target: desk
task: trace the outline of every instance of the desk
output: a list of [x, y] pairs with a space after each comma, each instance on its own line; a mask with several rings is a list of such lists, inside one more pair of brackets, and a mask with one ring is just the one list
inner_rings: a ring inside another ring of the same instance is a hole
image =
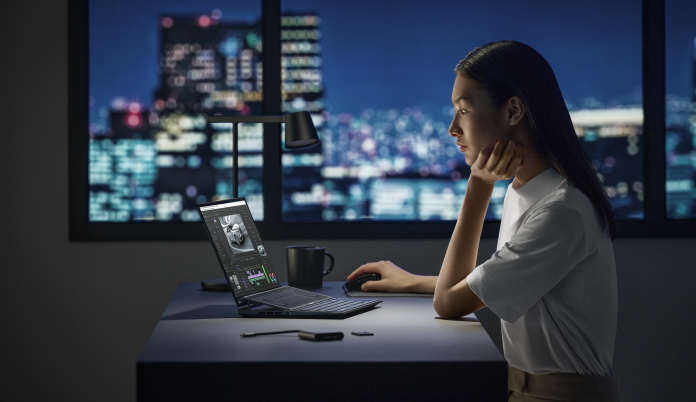
[[[503, 401], [507, 400], [507, 364], [481, 325], [472, 315], [461, 320], [438, 320], [429, 297], [385, 297], [377, 308], [345, 319], [239, 318], [230, 293], [202, 291], [198, 282], [181, 283], [136, 362], [138, 401], [211, 400], [249, 401], [286, 400], [323, 401], [360, 400], [442, 400]], [[344, 331], [345, 337], [340, 341], [314, 342], [299, 339], [296, 333], [240, 338], [239, 333], [274, 331], [287, 329], [317, 330], [322, 329]], [[326, 282], [317, 292], [345, 298], [340, 282]], [[353, 336], [352, 331], [373, 331], [374, 336]]]

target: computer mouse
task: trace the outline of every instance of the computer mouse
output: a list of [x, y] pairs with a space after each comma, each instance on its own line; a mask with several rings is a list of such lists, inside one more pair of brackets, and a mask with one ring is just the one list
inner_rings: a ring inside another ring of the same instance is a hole
[[376, 273], [369, 273], [356, 278], [352, 280], [345, 283], [343, 287], [345, 291], [361, 291], [362, 284], [368, 281], [377, 280], [381, 280], [381, 275]]

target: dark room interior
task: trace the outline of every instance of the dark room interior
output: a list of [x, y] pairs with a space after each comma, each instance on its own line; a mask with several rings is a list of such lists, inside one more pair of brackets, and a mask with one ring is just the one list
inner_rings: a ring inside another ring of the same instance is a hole
[[[3, 252], [2, 309], [4, 317], [2, 399], [10, 401], [67, 400], [76, 401], [136, 401], [136, 361], [179, 283], [221, 277], [219, 265], [209, 243], [202, 240], [166, 241], [69, 241], [69, 137], [81, 133], [70, 133], [68, 120], [70, 104], [68, 37], [68, 0], [30, 0], [5, 4], [2, 37], [5, 48], [1, 78], [6, 98], [1, 112], [4, 121], [2, 155], [2, 205], [6, 218]], [[693, 337], [696, 327], [692, 319], [696, 314], [696, 263], [696, 227], [693, 220], [679, 236], [634, 234], [618, 237], [614, 243], [618, 276], [619, 304], [618, 329], [614, 359], [614, 374], [621, 379], [622, 401], [690, 401], [690, 383], [696, 374], [691, 362], [696, 359]], [[342, 282], [351, 271], [366, 262], [384, 259], [401, 260], [404, 268], [420, 274], [437, 274], [449, 241], [445, 239], [309, 239], [275, 238], [265, 241], [266, 251], [271, 255], [281, 280], [285, 281], [285, 247], [297, 243], [324, 245], [336, 258], [336, 267], [324, 280]], [[495, 251], [496, 239], [482, 239], [479, 260]]]

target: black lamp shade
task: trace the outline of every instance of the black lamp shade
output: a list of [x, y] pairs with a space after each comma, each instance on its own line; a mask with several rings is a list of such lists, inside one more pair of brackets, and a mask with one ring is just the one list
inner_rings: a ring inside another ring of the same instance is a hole
[[297, 149], [310, 147], [319, 143], [320, 141], [315, 127], [309, 113], [305, 111], [286, 114], [285, 117], [285, 147], [289, 149]]

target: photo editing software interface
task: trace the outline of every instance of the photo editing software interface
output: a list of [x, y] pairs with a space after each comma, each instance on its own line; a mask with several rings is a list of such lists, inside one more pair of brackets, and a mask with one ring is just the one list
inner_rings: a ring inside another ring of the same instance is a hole
[[201, 206], [201, 213], [225, 273], [226, 278], [231, 286], [238, 301], [246, 295], [278, 286], [278, 279], [273, 269], [271, 261], [266, 252], [246, 201], [242, 200], [224, 202]]

